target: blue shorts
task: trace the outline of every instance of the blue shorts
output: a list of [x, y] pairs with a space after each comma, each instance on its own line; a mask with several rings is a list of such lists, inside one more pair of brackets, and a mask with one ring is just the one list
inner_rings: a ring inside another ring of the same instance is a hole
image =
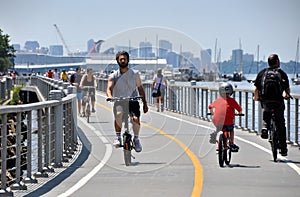
[[82, 93], [81, 92], [77, 92], [77, 98], [78, 100], [82, 100]]

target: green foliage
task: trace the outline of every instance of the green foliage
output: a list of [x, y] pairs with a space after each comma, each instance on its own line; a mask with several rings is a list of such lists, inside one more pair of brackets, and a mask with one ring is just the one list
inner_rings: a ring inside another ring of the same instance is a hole
[[12, 61], [11, 63], [10, 59], [16, 56], [14, 54], [15, 52], [14, 47], [8, 43], [10, 42], [9, 35], [3, 33], [2, 29], [0, 29], [0, 71], [5, 71], [12, 66]]
[[15, 86], [13, 89], [13, 96], [9, 104], [10, 105], [16, 105], [18, 104], [20, 99], [19, 96], [19, 92], [21, 91], [22, 87], [20, 86]]

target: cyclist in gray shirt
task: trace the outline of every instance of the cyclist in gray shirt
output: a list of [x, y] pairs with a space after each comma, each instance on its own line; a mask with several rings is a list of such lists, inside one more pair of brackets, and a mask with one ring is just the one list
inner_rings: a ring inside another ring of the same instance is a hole
[[[139, 74], [133, 71], [132, 69], [128, 68], [129, 58], [129, 54], [125, 51], [117, 52], [116, 59], [119, 66], [119, 70], [111, 74], [108, 79], [108, 85], [106, 93], [108, 98], [119, 97], [134, 97], [139, 95], [142, 96], [143, 105], [143, 109], [144, 113], [148, 113], [148, 108], [143, 87], [141, 81]], [[116, 138], [113, 144], [116, 147], [120, 147], [121, 141], [121, 132], [123, 116], [123, 111], [127, 109], [133, 121], [133, 127], [134, 137], [133, 141], [135, 145], [136, 152], [142, 152], [142, 147], [139, 139], [140, 123], [140, 107], [138, 101], [129, 101], [128, 106], [123, 106], [119, 103], [115, 101], [113, 109], [115, 120], [114, 124], [116, 133]]]

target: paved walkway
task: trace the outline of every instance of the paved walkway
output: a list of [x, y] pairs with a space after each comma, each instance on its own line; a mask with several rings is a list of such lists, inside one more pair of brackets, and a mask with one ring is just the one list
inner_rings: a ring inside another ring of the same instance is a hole
[[[112, 142], [114, 138], [113, 119], [111, 110], [112, 104], [105, 102], [105, 97], [98, 94], [96, 112], [91, 118], [89, 125], [84, 118], [79, 118], [78, 123], [80, 130], [79, 135], [81, 142], [80, 151], [72, 165], [65, 169], [61, 169], [61, 173], [43, 185], [39, 184], [35, 185], [36, 190], [27, 195], [29, 196], [108, 196], [112, 197], [159, 196], [169, 197], [202, 196], [206, 197], [224, 195], [233, 197], [238, 196], [250, 197], [255, 196], [298, 196], [300, 191], [300, 152], [298, 147], [289, 147], [289, 156], [280, 158], [280, 162], [273, 163], [269, 143], [265, 140], [260, 139], [256, 134], [236, 129], [236, 144], [240, 146], [240, 151], [232, 155], [232, 161], [230, 165], [223, 168], [219, 167], [215, 150], [216, 146], [209, 143], [209, 135], [214, 128], [211, 122], [202, 121], [198, 119], [168, 112], [159, 113], [152, 109], [148, 114], [142, 114], [141, 139], [144, 150], [140, 153], [134, 153], [135, 158], [132, 166], [124, 166], [123, 153], [121, 149], [112, 148]], [[29, 190], [34, 186], [28, 186]]]

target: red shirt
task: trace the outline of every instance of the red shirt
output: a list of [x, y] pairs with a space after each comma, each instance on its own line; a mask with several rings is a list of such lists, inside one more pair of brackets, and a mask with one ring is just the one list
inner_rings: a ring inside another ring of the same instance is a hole
[[231, 125], [234, 124], [235, 109], [236, 110], [239, 112], [243, 110], [242, 109], [240, 105], [236, 102], [236, 100], [228, 96], [226, 99], [222, 97], [220, 97], [214, 101], [214, 102], [209, 105], [209, 109], [215, 108], [214, 113], [212, 120], [215, 126], [227, 125]]

